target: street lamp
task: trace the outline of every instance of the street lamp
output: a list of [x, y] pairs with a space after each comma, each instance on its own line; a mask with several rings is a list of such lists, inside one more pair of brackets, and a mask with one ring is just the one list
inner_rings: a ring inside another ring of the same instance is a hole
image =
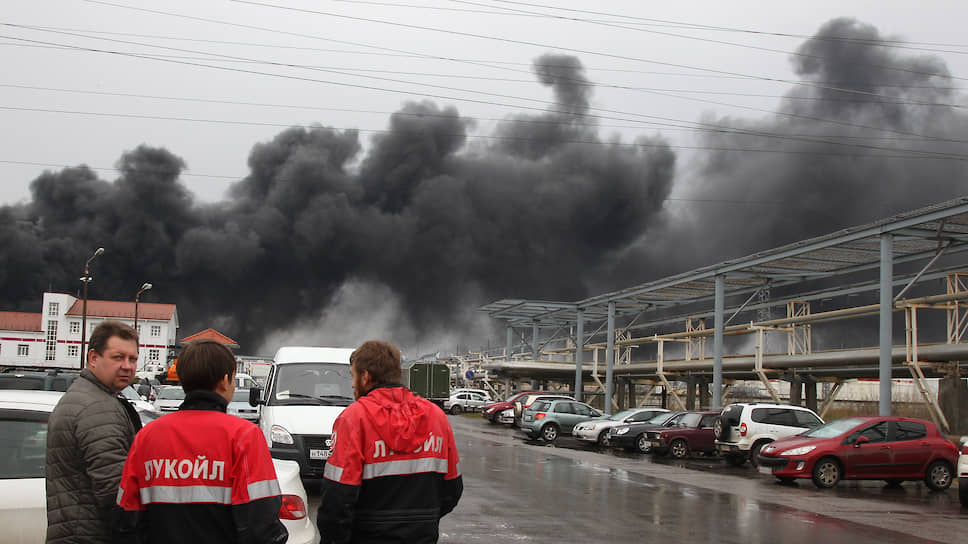
[[140, 295], [145, 291], [149, 290], [153, 287], [151, 283], [145, 282], [137, 292], [135, 297], [134, 320], [134, 328], [137, 332], [138, 314], [138, 304]]
[[86, 352], [85, 348], [86, 340], [86, 311], [87, 301], [88, 283], [93, 279], [90, 275], [89, 270], [89, 265], [92, 260], [98, 256], [102, 255], [105, 251], [103, 247], [99, 247], [85, 262], [84, 275], [80, 280], [84, 283], [82, 311], [82, 316], [80, 365], [80, 369], [84, 369], [86, 365]]

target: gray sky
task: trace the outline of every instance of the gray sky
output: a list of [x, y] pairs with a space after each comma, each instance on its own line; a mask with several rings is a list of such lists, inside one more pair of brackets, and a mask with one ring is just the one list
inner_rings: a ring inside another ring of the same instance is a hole
[[114, 180], [113, 166], [122, 153], [141, 144], [164, 147], [187, 162], [190, 173], [182, 179], [200, 201], [220, 201], [228, 185], [247, 174], [246, 158], [253, 144], [269, 140], [287, 126], [312, 124], [361, 130], [362, 141], [387, 127], [388, 116], [406, 101], [428, 99], [479, 120], [473, 134], [489, 135], [499, 118], [544, 109], [551, 99], [550, 89], [536, 82], [529, 63], [546, 52], [578, 55], [595, 85], [591, 107], [612, 118], [600, 121], [604, 134], [614, 132], [624, 141], [659, 132], [681, 147], [697, 143], [689, 127], [705, 113], [751, 120], [766, 119], [796, 78], [790, 67], [790, 53], [829, 19], [847, 15], [873, 25], [883, 34], [910, 42], [909, 54], [932, 54], [944, 59], [960, 88], [968, 74], [968, 40], [963, 36], [968, 7], [966, 1], [760, 1], [596, 2], [533, 0], [529, 2], [416, 0], [360, 1], [265, 0], [264, 4], [223, 0], [147, 3], [128, 0], [5, 0], [0, 33], [5, 69], [0, 78], [0, 176], [0, 204], [29, 199], [29, 183], [44, 170], [87, 163], [104, 179]]

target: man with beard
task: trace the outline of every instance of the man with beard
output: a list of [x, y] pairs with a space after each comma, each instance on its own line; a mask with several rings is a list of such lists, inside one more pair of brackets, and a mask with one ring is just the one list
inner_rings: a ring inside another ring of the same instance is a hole
[[454, 435], [446, 416], [439, 407], [414, 394], [400, 383], [402, 375], [400, 353], [391, 343], [380, 341], [367, 341], [352, 353], [350, 360], [355, 402], [344, 410], [334, 423], [331, 450], [324, 472], [321, 503], [316, 517], [323, 544], [404, 542], [416, 544], [437, 542], [439, 535], [439, 520], [457, 505], [463, 490]]

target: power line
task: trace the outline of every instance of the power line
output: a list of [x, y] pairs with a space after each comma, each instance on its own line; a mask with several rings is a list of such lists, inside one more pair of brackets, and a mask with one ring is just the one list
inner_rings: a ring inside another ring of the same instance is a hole
[[[377, 114], [386, 116], [393, 115], [420, 118], [428, 117], [445, 118], [452, 116], [446, 114], [422, 113], [411, 113], [403, 111], [373, 110], [350, 108], [340, 108], [311, 105], [302, 105], [188, 97], [163, 96], [157, 95], [49, 87], [4, 83], [0, 83], [0, 87], [114, 97], [140, 98], [165, 101], [194, 102], [208, 104], [218, 104], [314, 111], [312, 110], [347, 113]], [[650, 123], [642, 121], [635, 125], [621, 125], [571, 121], [568, 125], [586, 128], [612, 128], [641, 129], [651, 125], [672, 131], [690, 131], [703, 130], [713, 132], [732, 132], [727, 130], [699, 129], [692, 127], [673, 126], [667, 123]], [[924, 142], [922, 138], [906, 138], [834, 134], [814, 136], [824, 138], [837, 138], [845, 140], [858, 140]], [[532, 119], [515, 119], [516, 123], [540, 125], [560, 125], [561, 121], [536, 118]], [[968, 140], [944, 138], [931, 138], [931, 141], [949, 143], [968, 143]], [[507, 118], [473, 116], [474, 121], [484, 121], [501, 122]]]
[[[304, 13], [308, 13], [406, 28], [436, 32], [530, 46], [556, 49], [585, 54], [669, 66], [729, 75], [737, 75], [767, 81], [776, 81], [777, 79], [716, 69], [685, 65], [616, 54], [520, 40], [492, 36], [405, 23], [375, 19], [323, 11], [311, 10], [263, 3], [250, 0], [229, 0], [233, 2]], [[797, 82], [797, 84], [806, 86], [862, 95], [881, 96], [876, 93], [854, 89], [836, 88], [814, 83]], [[951, 76], [944, 76], [954, 79], [968, 79]], [[940, 74], [929, 74], [936, 76]]]
[[[661, 148], [691, 150], [765, 153], [793, 155], [810, 155], [855, 157], [856, 153], [821, 150], [785, 150], [764, 148], [704, 146], [695, 146], [661, 143], [603, 141], [597, 139], [561, 139], [559, 143], [636, 148]], [[26, 108], [0, 105], [0, 110], [79, 115], [144, 120], [158, 120], [246, 126], [313, 129], [321, 127], [310, 125], [288, 124], [248, 121], [175, 117], [141, 114], [127, 114], [103, 112], [89, 112], [73, 110], [62, 110], [46, 108]], [[901, 158], [912, 159], [917, 158], [968, 161], [968, 156], [930, 151], [902, 150], [857, 144], [839, 143], [851, 147], [858, 147], [870, 151], [902, 152], [902, 154], [878, 153], [870, 154], [871, 158]], [[441, 133], [448, 136], [497, 141], [528, 142], [531, 138], [503, 135], [485, 135], [461, 133]], [[325, 127], [332, 130], [352, 131], [379, 134], [390, 134], [407, 133], [407, 129], [372, 129], [353, 127]], [[814, 141], [813, 143], [829, 145], [839, 142]], [[425, 134], [423, 128], [412, 132], [417, 136]]]
[[[134, 7], [106, 2], [102, 0], [81, 0], [89, 3], [100, 4], [115, 7], [151, 13], [216, 23], [247, 28], [254, 28], [270, 32], [275, 32], [330, 41], [334, 41], [324, 38], [320, 38], [315, 36], [293, 33], [285, 31], [279, 31], [262, 27], [254, 27], [251, 25], [241, 25], [234, 23], [229, 23], [213, 19], [202, 18], [180, 14]], [[795, 118], [816, 120], [843, 126], [853, 126], [909, 136], [919, 136], [930, 140], [929, 136], [902, 131], [870, 126], [858, 125], [838, 120], [825, 119], [808, 116], [789, 114], [785, 112], [776, 112], [770, 111], [770, 113], [782, 116], [790, 116]], [[748, 79], [762, 79], [768, 81], [822, 88], [830, 90], [843, 90], [838, 87], [834, 87], [823, 85], [819, 85], [815, 83], [784, 80], [776, 78], [759, 78], [756, 76], [750, 76], [725, 72], [735, 77], [742, 77]], [[752, 109], [755, 111], [766, 111], [764, 110], [729, 104], [722, 104], [742, 109]], [[861, 94], [882, 98], [891, 98], [875, 93], [862, 92]], [[368, 44], [362, 44], [354, 43], [355, 45], [380, 49], [390, 49]], [[425, 55], [425, 58], [441, 58], [436, 55]], [[463, 92], [477, 92], [479, 91], [458, 89]], [[269, 7], [280, 7], [266, 4], [257, 4]], [[488, 65], [474, 62], [470, 64], [487, 66]], [[459, 59], [445, 59], [459, 62], [463, 62]], [[853, 95], [855, 91], [843, 91]], [[639, 115], [635, 114], [622, 113], [625, 115]], [[441, 32], [450, 32], [452, 31], [437, 30]], [[697, 68], [685, 66], [686, 68], [697, 69]], [[244, 3], [250, 3], [255, 4], [255, 2], [241, 2]], [[405, 82], [409, 84], [417, 84], [412, 82]], [[448, 98], [451, 99], [462, 100], [459, 98]], [[352, 43], [354, 42], [339, 42], [342, 43]], [[692, 123], [698, 125], [702, 125], [699, 123]], [[296, 9], [294, 8], [283, 8], [286, 9]], [[676, 97], [678, 98], [687, 99], [683, 97]]]
[[[22, 28], [101, 35], [121, 36], [224, 45], [293, 50], [299, 51], [407, 58], [429, 58], [424, 54], [393, 49], [386, 51], [367, 51], [324, 48], [238, 41], [219, 40], [100, 30], [30, 25], [15, 25]], [[656, 75], [670, 77], [752, 80], [745, 76], [730, 76], [718, 74], [688, 73], [617, 68], [590, 67], [587, 69], [600, 72]], [[541, 64], [483, 59], [474, 59], [450, 57], [435, 57], [430, 60], [442, 60], [498, 68], [491, 65], [507, 65], [524, 67], [529, 69], [535, 66], [548, 68], [559, 67], [554, 64]], [[928, 88], [935, 90], [961, 90], [960, 86], [921, 85], [880, 82], [869, 82], [878, 87], [902, 87], [906, 89]], [[825, 81], [824, 84], [832, 86], [848, 85], [852, 82]], [[676, 92], [696, 92], [714, 93], [718, 91], [678, 90]], [[776, 83], [808, 83], [798, 80], [783, 80]], [[835, 98], [810, 97], [804, 99], [821, 100], [838, 100]], [[523, 73], [532, 73], [526, 70], [512, 70]], [[312, 36], [304, 36], [322, 40], [328, 39]], [[28, 47], [22, 44], [1, 44]], [[267, 31], [282, 32], [277, 30], [262, 28]], [[743, 96], [745, 93], [729, 93]], [[769, 96], [767, 95], [749, 95], [753, 96]], [[358, 68], [342, 68], [349, 70]]]
[[[392, 89], [310, 78], [225, 67], [199, 63], [179, 61], [157, 56], [61, 44], [56, 45], [85, 51], [106, 53], [223, 70], [277, 77], [390, 92], [408, 92], [396, 89]], [[516, 97], [510, 97], [503, 93], [491, 93], [470, 89], [466, 89], [372, 76], [358, 76], [405, 84], [439, 88], [471, 93], [545, 104], [544, 100]], [[835, 120], [830, 120], [803, 115], [768, 111], [777, 115], [882, 131], [931, 139], [928, 136]], [[468, 98], [422, 93], [426, 96], [445, 99], [535, 110], [539, 110], [545, 113], [555, 113], [571, 115], [569, 111], [541, 110], [540, 108], [485, 101]], [[253, 61], [253, 59], [155, 45], [104, 38], [95, 38], [102, 40], [134, 45], [209, 55], [224, 59]], [[729, 130], [739, 133], [769, 137], [771, 133], [686, 121], [684, 122], [702, 129]], [[664, 117], [590, 107], [589, 111], [601, 111], [607, 113], [681, 123], [684, 121]], [[287, 63], [268, 61], [260, 61], [269, 65], [290, 68], [300, 68], [344, 75], [351, 75], [341, 72]], [[5, 26], [38, 30], [77, 37], [91, 38], [89, 36], [42, 29], [9, 23], [0, 23]], [[815, 138], [799, 138], [787, 135], [773, 135], [777, 138], [817, 142]], [[34, 43], [51, 44], [53, 43], [8, 36], [0, 36], [6, 38]], [[626, 119], [594, 114], [599, 118], [641, 122], [641, 119]], [[733, 107], [764, 111], [760, 109], [740, 106]], [[911, 150], [907, 150], [913, 153], [933, 153]]]
[[[790, 100], [824, 102], [854, 102], [857, 98], [824, 96], [791, 96], [787, 95], [677, 88], [653, 88], [594, 81], [581, 81], [563, 77], [572, 85], [590, 88], [606, 88], [638, 92], [655, 93], [705, 94], [710, 95], [767, 98], [781, 98]], [[533, 73], [522, 70], [514, 70], [533, 76], [527, 79], [501, 78], [493, 76], [362, 68], [354, 66], [338, 67], [298, 64], [286, 64], [290, 66], [308, 69], [333, 71], [345, 74], [353, 72], [386, 74], [504, 82], [534, 84]], [[956, 108], [961, 109], [967, 107], [960, 104], [954, 103], [902, 100], [895, 97], [888, 99], [867, 101], [873, 104], [901, 105]], [[81, 33], [89, 31], [51, 27], [41, 27], [4, 23], [0, 24], [23, 29], [45, 31], [72, 36], [101, 39]], [[90, 31], [91, 34], [125, 35], [135, 37], [205, 42], [213, 44], [212, 40], [198, 40], [126, 33]], [[208, 60], [221, 54], [198, 51], [192, 51], [204, 57], [192, 57], [168, 55], [152, 55], [160, 58], [196, 60]], [[222, 61], [256, 64], [278, 64], [271, 61], [267, 61], [237, 57], [226, 57]], [[953, 90], [957, 87], [919, 86], [903, 85], [904, 88], [929, 88], [935, 90]], [[169, 49], [167, 47], [136, 42], [118, 41], [122, 43]], [[748, 107], [735, 104], [714, 102], [714, 104], [744, 109]], [[5, 45], [25, 47], [37, 46], [12, 43], [0, 43], [0, 46]], [[247, 45], [243, 42], [214, 42], [222, 44]], [[554, 67], [557, 65], [541, 64], [532, 64], [527, 66], [546, 67]], [[333, 51], [310, 48], [293, 48], [317, 51]], [[690, 98], [667, 94], [671, 97], [694, 100]], [[70, 50], [72, 46], [57, 46], [55, 47]], [[274, 47], [266, 44], [255, 44], [260, 47]], [[894, 84], [889, 86], [901, 87], [902, 85]], [[780, 115], [784, 113], [769, 111]], [[180, 51], [185, 50], [169, 48]], [[45, 46], [51, 48], [56, 46]]]
[[[968, 48], [968, 45], [960, 44], [921, 42], [910, 42], [905, 40], [875, 39], [835, 36], [822, 36], [788, 33], [784, 33], [711, 25], [638, 17], [626, 15], [568, 8], [507, 0], [492, 0], [492, 2], [543, 8], [570, 12], [609, 16], [627, 21], [639, 21], [645, 24], [660, 24], [679, 28], [727, 32], [800, 39], [818, 39], [828, 41], [838, 41], [876, 45], [901, 49], [907, 49], [958, 54], [968, 54], [968, 51], [957, 51], [926, 49], [912, 47], [912, 45], [947, 47]], [[475, 5], [476, 3], [462, 0], [449, 0], [453, 2]], [[347, 1], [355, 2], [358, 0], [333, 0], [342, 2]]]

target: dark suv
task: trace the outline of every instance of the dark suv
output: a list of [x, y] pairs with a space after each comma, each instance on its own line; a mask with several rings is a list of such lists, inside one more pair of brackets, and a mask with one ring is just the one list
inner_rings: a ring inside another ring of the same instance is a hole
[[79, 371], [54, 369], [46, 370], [26, 370], [12, 369], [0, 373], [0, 389], [56, 391], [62, 392], [66, 391], [73, 381], [79, 377]]

